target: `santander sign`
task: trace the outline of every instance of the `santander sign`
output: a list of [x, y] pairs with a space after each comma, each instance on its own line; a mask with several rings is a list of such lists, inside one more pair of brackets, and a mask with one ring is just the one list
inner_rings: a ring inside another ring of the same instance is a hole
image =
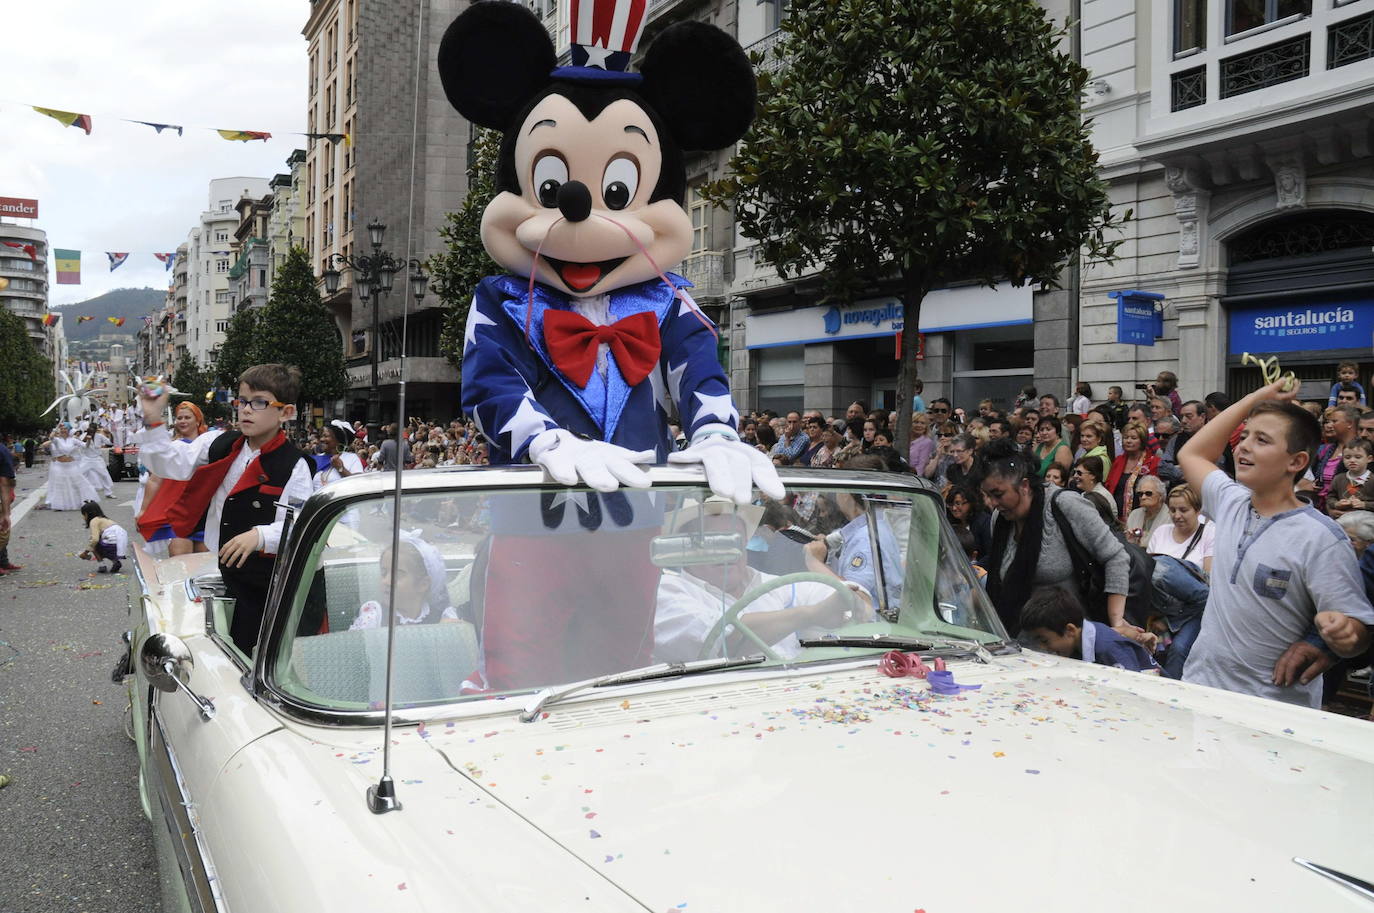
[[38, 218], [38, 201], [34, 199], [0, 197], [0, 217], [34, 219]]

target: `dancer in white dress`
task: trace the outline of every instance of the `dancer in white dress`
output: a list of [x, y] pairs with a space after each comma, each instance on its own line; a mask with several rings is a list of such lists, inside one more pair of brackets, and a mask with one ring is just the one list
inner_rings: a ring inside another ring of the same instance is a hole
[[85, 476], [78, 458], [82, 443], [72, 435], [69, 423], [61, 423], [56, 430], [52, 438], [40, 446], [51, 453], [45, 505], [51, 510], [79, 510], [86, 501], [99, 501], [99, 494]]
[[79, 464], [88, 481], [107, 498], [114, 497], [114, 485], [106, 464], [106, 454], [104, 448], [110, 445], [110, 439], [94, 424], [83, 436], [84, 442], [79, 454]]

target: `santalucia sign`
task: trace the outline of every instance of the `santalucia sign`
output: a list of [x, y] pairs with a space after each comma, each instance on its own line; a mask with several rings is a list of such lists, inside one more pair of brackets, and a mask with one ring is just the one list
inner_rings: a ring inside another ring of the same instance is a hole
[[1261, 353], [1286, 352], [1308, 352], [1319, 355], [1328, 350], [1359, 349], [1368, 351], [1374, 339], [1374, 301], [1366, 299], [1344, 299], [1283, 304], [1253, 309], [1233, 308], [1230, 313], [1229, 349], [1233, 356], [1247, 351]]

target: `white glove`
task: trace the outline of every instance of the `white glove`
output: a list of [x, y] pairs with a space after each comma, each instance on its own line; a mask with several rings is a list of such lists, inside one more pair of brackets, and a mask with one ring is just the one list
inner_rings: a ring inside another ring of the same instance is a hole
[[770, 458], [755, 448], [727, 434], [714, 432], [708, 436], [700, 437], [685, 450], [668, 454], [669, 464], [701, 464], [705, 471], [708, 485], [714, 494], [730, 499], [741, 506], [751, 503], [754, 484], [766, 496], [776, 499], [784, 498], [785, 492]]
[[597, 491], [611, 492], [623, 485], [636, 488], [647, 488], [652, 484], [648, 474], [634, 464], [655, 462], [655, 452], [650, 450], [636, 452], [602, 441], [584, 440], [564, 429], [550, 429], [536, 435], [527, 448], [531, 461], [543, 467], [557, 483], [574, 486], [580, 480]]

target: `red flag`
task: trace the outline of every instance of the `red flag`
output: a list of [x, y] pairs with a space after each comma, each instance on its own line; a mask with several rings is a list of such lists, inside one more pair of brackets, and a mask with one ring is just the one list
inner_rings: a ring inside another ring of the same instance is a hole
[[2, 243], [8, 247], [21, 250], [29, 256], [32, 261], [37, 262], [36, 253], [36, 247], [32, 244], [24, 244], [19, 242], [3, 241]]

